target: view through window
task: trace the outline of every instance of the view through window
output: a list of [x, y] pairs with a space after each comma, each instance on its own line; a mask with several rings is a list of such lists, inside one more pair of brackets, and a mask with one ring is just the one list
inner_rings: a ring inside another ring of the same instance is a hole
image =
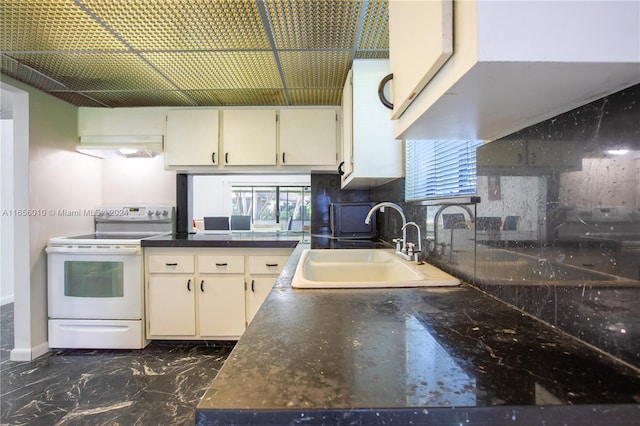
[[270, 225], [277, 226], [283, 230], [303, 230], [305, 226], [310, 225], [311, 211], [311, 192], [309, 186], [232, 186], [232, 215], [243, 215], [250, 216], [254, 226], [266, 226]]

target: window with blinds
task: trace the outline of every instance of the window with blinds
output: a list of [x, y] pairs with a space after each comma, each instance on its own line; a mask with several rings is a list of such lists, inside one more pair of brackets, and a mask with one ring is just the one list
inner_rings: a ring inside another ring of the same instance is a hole
[[484, 142], [481, 140], [406, 140], [406, 154], [405, 201], [413, 201], [439, 198], [474, 195], [476, 191], [476, 149]]

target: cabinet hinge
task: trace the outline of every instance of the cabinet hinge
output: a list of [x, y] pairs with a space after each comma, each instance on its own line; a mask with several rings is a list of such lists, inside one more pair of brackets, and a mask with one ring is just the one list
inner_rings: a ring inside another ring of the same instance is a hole
[[336, 113], [335, 117], [335, 121], [338, 122], [338, 114]]
[[277, 123], [278, 121], [278, 114], [276, 114], [275, 119]]
[[247, 283], [248, 282], [244, 281], [244, 289], [246, 292], [247, 288]]

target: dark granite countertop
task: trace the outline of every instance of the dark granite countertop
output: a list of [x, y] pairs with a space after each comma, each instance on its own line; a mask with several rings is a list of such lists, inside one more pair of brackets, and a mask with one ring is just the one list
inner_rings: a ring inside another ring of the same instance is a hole
[[293, 248], [297, 246], [299, 242], [309, 239], [309, 233], [297, 232], [293, 231], [287, 232], [234, 232], [225, 233], [215, 233], [176, 234], [153, 237], [144, 239], [141, 242], [142, 247], [188, 247], [192, 248], [201, 247], [260, 247]]
[[299, 257], [306, 244], [299, 244], [270, 294], [198, 406], [196, 416], [197, 424], [448, 424], [557, 424], [570, 420], [570, 424], [637, 424], [640, 413], [640, 372], [581, 342], [465, 284], [454, 288], [326, 290], [292, 289], [290, 283]]

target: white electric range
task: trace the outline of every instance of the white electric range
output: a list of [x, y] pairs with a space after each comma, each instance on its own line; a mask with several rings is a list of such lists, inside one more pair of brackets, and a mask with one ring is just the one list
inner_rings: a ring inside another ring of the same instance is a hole
[[147, 345], [144, 329], [143, 262], [141, 239], [172, 233], [175, 215], [173, 207], [166, 205], [112, 205], [99, 207], [95, 213], [95, 234], [50, 238], [46, 251], [48, 255], [48, 286], [49, 348], [87, 348], [140, 349]]

